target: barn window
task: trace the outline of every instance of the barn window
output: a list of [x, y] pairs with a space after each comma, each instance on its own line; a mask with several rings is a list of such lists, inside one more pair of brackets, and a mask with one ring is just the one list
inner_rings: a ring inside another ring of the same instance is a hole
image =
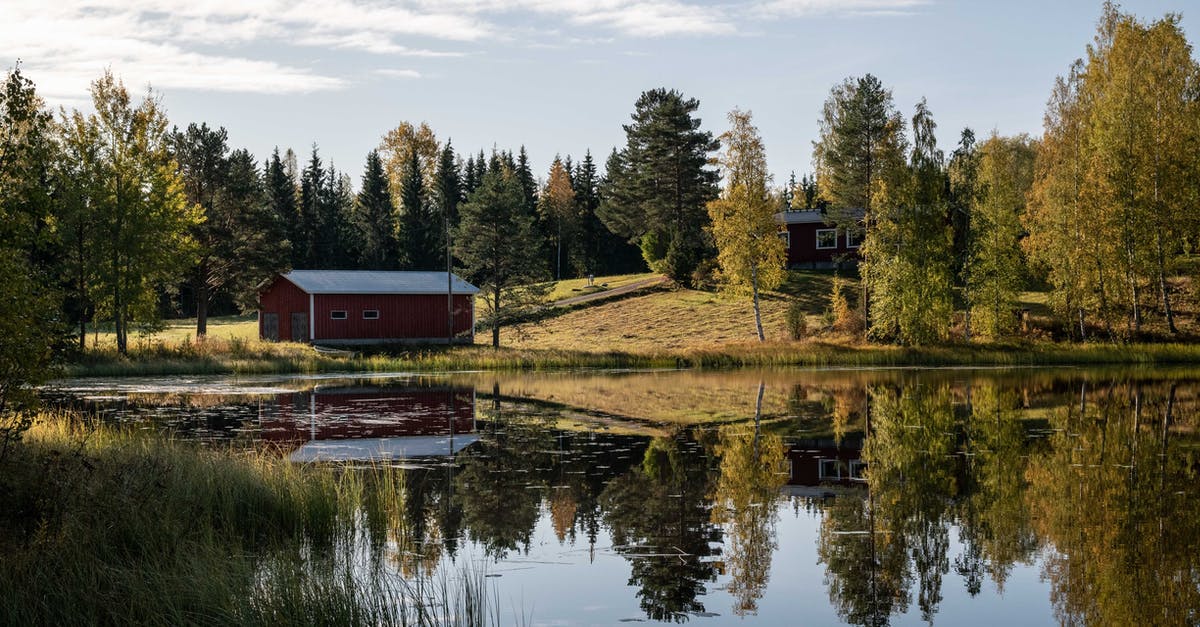
[[846, 247], [852, 249], [860, 247], [861, 237], [853, 228], [846, 231]]
[[347, 319], [347, 311], [343, 310], [332, 310], [330, 313], [330, 318], [333, 320], [343, 320]]
[[778, 234], [779, 238], [783, 241], [785, 248], [790, 248], [790, 232], [786, 231], [780, 231]]
[[362, 318], [365, 320], [375, 320], [379, 319], [379, 311], [375, 309], [367, 309], [362, 311]]
[[837, 229], [818, 229], [816, 232], [816, 249], [832, 249], [837, 248]]

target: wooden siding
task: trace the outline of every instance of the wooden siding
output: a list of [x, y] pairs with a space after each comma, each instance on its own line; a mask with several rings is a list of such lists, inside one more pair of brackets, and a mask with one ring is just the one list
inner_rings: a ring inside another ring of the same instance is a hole
[[788, 224], [787, 229], [789, 236], [789, 246], [787, 250], [787, 262], [789, 266], [801, 266], [814, 263], [827, 264], [841, 260], [858, 260], [858, 248], [850, 248], [846, 246], [846, 232], [842, 229], [837, 229], [837, 247], [828, 249], [817, 249], [816, 244], [816, 235], [818, 230], [825, 230], [835, 228], [818, 222], [804, 223]]
[[[314, 340], [346, 340], [439, 339], [447, 337], [447, 295], [405, 295], [383, 294], [343, 295], [317, 294], [315, 298], [314, 310], [315, 328]], [[455, 334], [469, 333], [473, 322], [472, 314], [473, 296], [456, 294], [454, 298], [455, 319], [454, 324]], [[377, 310], [378, 319], [363, 319], [363, 310]], [[346, 319], [331, 319], [331, 311], [346, 311]]]
[[[309, 338], [309, 329], [301, 329], [303, 337], [310, 341], [366, 341], [441, 340], [447, 335], [447, 299], [445, 294], [319, 294], [312, 297], [312, 321], [313, 337]], [[284, 340], [293, 339], [293, 314], [309, 315], [310, 295], [280, 275], [260, 293], [259, 337], [265, 339], [264, 313], [278, 313], [278, 338]], [[456, 335], [470, 335], [474, 321], [473, 310], [474, 297], [466, 294], [454, 294], [454, 331]], [[363, 310], [378, 310], [378, 319], [363, 319]], [[346, 311], [346, 319], [331, 320], [331, 312], [336, 310]]]
[[[278, 336], [280, 340], [288, 341], [293, 338], [292, 319], [292, 314], [299, 313], [307, 315], [309, 304], [309, 296], [292, 283], [281, 277], [277, 277], [260, 293], [259, 324], [259, 337], [266, 339], [263, 313], [278, 313]], [[303, 337], [308, 337], [308, 329], [303, 329]]]

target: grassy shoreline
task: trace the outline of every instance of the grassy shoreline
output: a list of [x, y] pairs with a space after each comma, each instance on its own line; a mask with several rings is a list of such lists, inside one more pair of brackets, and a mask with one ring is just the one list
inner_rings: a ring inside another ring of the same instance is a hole
[[291, 463], [277, 452], [208, 448], [158, 435], [101, 423], [75, 414], [47, 412], [38, 416], [32, 428], [0, 458], [0, 493], [6, 505], [0, 516], [0, 624], [191, 624], [500, 625], [483, 571], [463, 566], [435, 577], [399, 575], [385, 567], [396, 553], [391, 544], [407, 537], [403, 471], [386, 464], [351, 469]]
[[589, 351], [502, 348], [498, 350], [480, 346], [448, 348], [425, 347], [397, 353], [341, 357], [321, 355], [307, 347], [285, 344], [212, 342], [201, 346], [184, 341], [174, 346], [163, 345], [125, 357], [109, 352], [86, 354], [83, 359], [62, 366], [62, 377], [109, 377], [202, 374], [299, 374], [341, 372], [437, 372], [471, 370], [522, 371], [581, 369], [664, 368], [730, 369], [753, 367], [949, 367], [1149, 365], [1200, 364], [1200, 344], [1085, 344], [1039, 343], [907, 347], [810, 342], [775, 343], [654, 352]]

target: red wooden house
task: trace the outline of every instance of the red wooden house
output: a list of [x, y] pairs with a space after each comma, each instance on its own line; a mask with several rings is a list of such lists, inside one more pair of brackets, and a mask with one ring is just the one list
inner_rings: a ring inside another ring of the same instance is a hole
[[456, 276], [435, 272], [294, 270], [277, 276], [262, 285], [259, 294], [259, 330], [261, 339], [331, 344], [358, 344], [442, 342], [447, 338], [452, 306], [453, 332], [456, 342], [473, 343], [474, 297], [480, 290]]
[[787, 251], [787, 266], [793, 267], [830, 268], [846, 262], [855, 263], [859, 258], [858, 251], [861, 238], [861, 231], [849, 230], [837, 227], [828, 221], [827, 215], [820, 211], [812, 210], [803, 211], [786, 211], [776, 214], [776, 220], [781, 225], [780, 236], [784, 240]]

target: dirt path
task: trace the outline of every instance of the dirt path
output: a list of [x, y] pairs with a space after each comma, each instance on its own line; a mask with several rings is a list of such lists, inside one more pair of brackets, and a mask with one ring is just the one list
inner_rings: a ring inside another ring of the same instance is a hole
[[555, 307], [570, 306], [587, 302], [609, 298], [661, 284], [667, 281], [666, 277], [659, 276], [641, 280], [618, 287], [589, 294], [571, 297], [553, 302], [551, 306]]

